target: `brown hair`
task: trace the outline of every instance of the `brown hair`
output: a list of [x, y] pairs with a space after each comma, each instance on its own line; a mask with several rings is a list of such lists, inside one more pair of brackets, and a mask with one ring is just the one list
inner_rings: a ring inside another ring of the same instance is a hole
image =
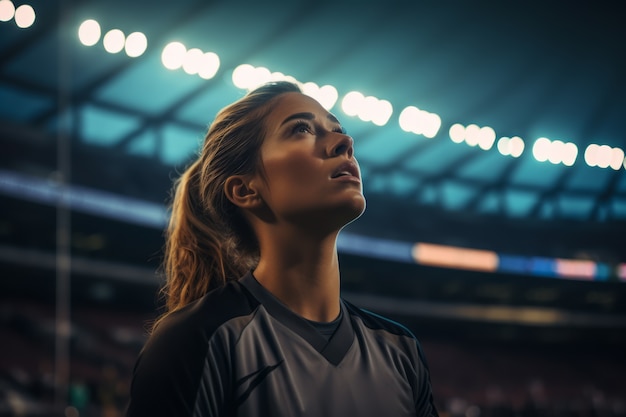
[[166, 280], [161, 292], [165, 299], [165, 312], [157, 322], [172, 312], [179, 309], [232, 279], [236, 279], [255, 266], [258, 260], [258, 244], [251, 228], [238, 210], [225, 195], [224, 184], [229, 176], [253, 173], [260, 169], [260, 148], [265, 136], [264, 118], [271, 112], [276, 97], [288, 92], [302, 92], [297, 85], [289, 82], [273, 82], [259, 87], [220, 111], [208, 130], [198, 157], [174, 183], [170, 221], [167, 229], [163, 267]]

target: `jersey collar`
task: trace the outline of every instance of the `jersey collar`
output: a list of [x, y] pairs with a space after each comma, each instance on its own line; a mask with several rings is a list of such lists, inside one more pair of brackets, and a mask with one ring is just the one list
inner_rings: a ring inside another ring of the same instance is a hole
[[349, 312], [344, 304], [343, 300], [340, 300], [340, 307], [342, 311], [342, 319], [337, 329], [333, 335], [328, 341], [305, 319], [291, 310], [260, 284], [250, 271], [239, 280], [242, 285], [251, 292], [254, 297], [259, 300], [270, 315], [292, 330], [304, 339], [333, 365], [337, 366], [345, 356], [353, 342], [354, 337], [354, 333], [351, 322]]

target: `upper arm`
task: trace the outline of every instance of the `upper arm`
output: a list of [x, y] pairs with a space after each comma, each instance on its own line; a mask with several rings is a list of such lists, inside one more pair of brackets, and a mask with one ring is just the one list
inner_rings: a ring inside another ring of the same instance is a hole
[[227, 349], [221, 348], [219, 341], [207, 341], [200, 337], [165, 332], [154, 337], [146, 344], [137, 361], [134, 369], [130, 392], [130, 400], [127, 411], [127, 417], [142, 416], [192, 416], [196, 415], [211, 416], [218, 416], [224, 407], [228, 390], [228, 359], [226, 355]]

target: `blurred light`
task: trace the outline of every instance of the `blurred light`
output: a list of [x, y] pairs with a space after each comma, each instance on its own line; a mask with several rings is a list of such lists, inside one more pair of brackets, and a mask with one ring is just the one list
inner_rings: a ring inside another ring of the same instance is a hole
[[586, 149], [584, 155], [585, 162], [591, 167], [596, 166], [602, 168], [606, 168], [610, 167], [615, 170], [620, 170], [625, 163], [624, 152], [621, 148], [612, 148], [607, 145], [590, 144]]
[[564, 165], [569, 166], [573, 166], [576, 160], [578, 154], [578, 150], [577, 146], [573, 143], [570, 142], [565, 144], [563, 147], [561, 161]]
[[622, 149], [618, 148], [614, 148], [611, 150], [611, 154], [609, 166], [613, 169], [615, 170], [619, 170], [622, 166], [625, 158], [624, 152]]
[[387, 123], [393, 112], [393, 108], [390, 102], [386, 100], [379, 100], [376, 106], [376, 111], [372, 117], [372, 121], [375, 125], [379, 126], [383, 126]]
[[373, 118], [373, 117], [376, 112], [376, 108], [378, 100], [373, 96], [366, 96], [362, 102], [360, 107], [358, 109], [357, 117], [362, 121], [366, 122], [370, 122]]
[[519, 137], [516, 136], [511, 138], [505, 137], [500, 138], [497, 144], [497, 149], [502, 155], [515, 157], [516, 158], [520, 156], [523, 152], [524, 148], [524, 144], [523, 140]]
[[101, 34], [101, 29], [99, 23], [93, 19], [89, 19], [84, 21], [79, 27], [78, 32], [79, 39], [81, 43], [87, 46], [92, 46], [96, 44], [100, 40]]
[[481, 149], [486, 150], [490, 150], [493, 145], [495, 141], [496, 135], [494, 129], [488, 126], [480, 128], [479, 135], [478, 144]]
[[517, 158], [523, 153], [525, 146], [524, 142], [521, 137], [515, 136], [510, 139], [509, 146], [510, 156]]
[[178, 69], [182, 67], [187, 50], [183, 44], [179, 42], [172, 42], [164, 47], [161, 57], [162, 62], [165, 67], [170, 70], [174, 70]]
[[201, 66], [203, 55], [202, 49], [194, 48], [190, 48], [186, 53], [184, 58], [182, 67], [185, 72], [190, 75], [197, 74]]
[[6, 22], [10, 20], [14, 17], [15, 13], [15, 7], [11, 0], [0, 0], [0, 21]]
[[247, 64], [242, 64], [235, 68], [233, 72], [232, 78], [234, 85], [238, 87], [238, 88], [250, 90], [270, 81], [280, 81], [284, 80], [299, 84], [295, 78], [279, 72], [272, 72], [268, 69], [264, 67], [257, 67]]
[[554, 164], [558, 164], [561, 163], [567, 166], [572, 166], [577, 158], [578, 150], [577, 146], [572, 143], [568, 143], [558, 140], [551, 141], [550, 139], [544, 138], [538, 138], [533, 145], [533, 155], [537, 161], [542, 162], [548, 161]]
[[285, 81], [289, 81], [293, 83], [300, 84], [293, 76], [286, 75], [281, 72], [271, 72], [268, 79], [267, 78], [266, 82]]
[[554, 164], [558, 164], [561, 160], [562, 155], [564, 150], [565, 143], [559, 140], [555, 140], [550, 143], [548, 150], [548, 161]]
[[133, 32], [126, 38], [124, 47], [126, 54], [130, 57], [138, 57], [142, 55], [146, 51], [147, 47], [147, 37], [141, 32]]
[[212, 52], [205, 52], [200, 61], [200, 67], [198, 73], [200, 77], [207, 80], [213, 78], [216, 74], [219, 69], [220, 65], [220, 60], [218, 55]]
[[537, 161], [542, 162], [546, 161], [548, 159], [549, 155], [550, 140], [546, 138], [540, 138], [535, 141], [532, 149], [533, 155]]
[[[420, 109], [414, 106], [408, 106], [400, 112], [399, 121], [400, 127], [405, 131], [423, 135], [428, 138], [434, 138], [438, 132], [441, 125], [441, 118], [437, 115]], [[458, 133], [458, 127], [457, 129], [457, 135]]]
[[330, 85], [327, 85], [320, 87], [314, 82], [306, 82], [301, 87], [304, 93], [305, 94], [310, 96], [317, 100], [326, 110], [330, 110], [334, 106], [337, 101], [338, 97], [338, 93], [335, 87]]
[[585, 260], [563, 259], [556, 259], [555, 266], [557, 276], [572, 278], [584, 278], [593, 279], [596, 275], [596, 262]]
[[341, 106], [344, 113], [350, 116], [358, 116], [360, 120], [367, 122], [371, 122], [379, 126], [383, 126], [387, 123], [393, 112], [392, 104], [386, 100], [382, 100], [372, 96], [365, 97], [361, 92], [353, 91], [346, 94], [343, 99]]
[[480, 127], [475, 124], [469, 124], [465, 129], [465, 140], [466, 144], [472, 147], [476, 146], [478, 144], [480, 137]]
[[342, 110], [349, 116], [355, 116], [359, 113], [365, 99], [364, 95], [361, 92], [353, 91], [346, 94], [343, 99], [341, 105]]
[[452, 141], [456, 143], [460, 143], [464, 141], [465, 135], [465, 128], [462, 124], [456, 123], [451, 126], [449, 130], [449, 136]]
[[264, 67], [256, 67], [253, 72], [250, 81], [249, 89], [253, 89], [257, 87], [270, 81], [272, 76], [270, 70]]
[[[262, 67], [256, 67], [246, 64], [244, 64], [237, 67], [233, 72], [233, 81], [236, 86], [243, 89], [251, 90], [260, 85], [270, 81], [272, 78], [272, 74], [269, 69]], [[274, 77], [277, 75], [275, 72]]]
[[16, 23], [18, 27], [23, 28], [27, 28], [31, 26], [35, 20], [35, 12], [31, 5], [23, 4], [16, 9], [14, 17]]
[[107, 52], [114, 54], [119, 52], [124, 49], [125, 41], [125, 35], [121, 30], [117, 29], [113, 29], [108, 32], [104, 35], [103, 41], [104, 47]]
[[416, 262], [421, 264], [435, 266], [453, 268], [487, 271], [496, 271], [498, 266], [498, 255], [492, 251], [468, 249], [457, 247], [425, 243], [416, 243], [413, 249], [413, 257]]
[[250, 79], [253, 77], [254, 69], [252, 65], [247, 64], [243, 64], [236, 67], [233, 71], [232, 80], [235, 86], [241, 89], [246, 89], [250, 83]]

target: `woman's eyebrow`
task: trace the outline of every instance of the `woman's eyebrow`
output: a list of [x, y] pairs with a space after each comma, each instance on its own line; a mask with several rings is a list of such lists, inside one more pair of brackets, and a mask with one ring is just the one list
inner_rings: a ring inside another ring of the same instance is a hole
[[[297, 119], [315, 120], [315, 116], [313, 113], [307, 112], [302, 112], [300, 113], [296, 113], [289, 116], [282, 122], [281, 126], [287, 123], [292, 120]], [[337, 118], [333, 115], [329, 113], [326, 118], [333, 122], [339, 124], [341, 124]]]

